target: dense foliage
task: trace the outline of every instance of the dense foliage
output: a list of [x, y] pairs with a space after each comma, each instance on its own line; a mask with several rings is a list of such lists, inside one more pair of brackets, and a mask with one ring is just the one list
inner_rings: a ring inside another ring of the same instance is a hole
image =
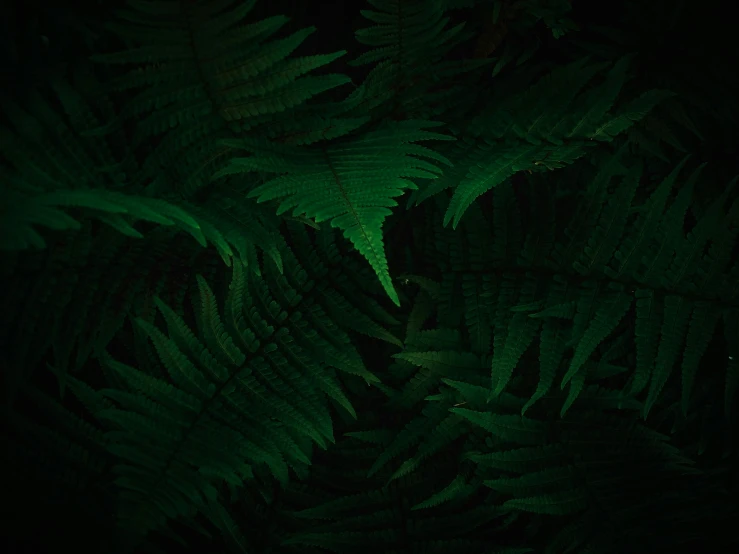
[[737, 85], [727, 24], [705, 4], [661, 1], [592, 3], [575, 0], [372, 0], [336, 3], [236, 0], [123, 0], [115, 6], [91, 1], [77, 11], [28, 5], [7, 18], [0, 140], [1, 358], [3, 366], [4, 524], [12, 545], [26, 551], [305, 553], [581, 553], [732, 552], [739, 546], [736, 424], [739, 375], [739, 196], [736, 185]]

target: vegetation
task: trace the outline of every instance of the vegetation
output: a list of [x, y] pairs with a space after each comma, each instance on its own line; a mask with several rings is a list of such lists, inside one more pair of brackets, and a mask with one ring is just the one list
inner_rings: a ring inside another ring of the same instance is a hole
[[737, 82], [728, 22], [706, 5], [681, 1], [588, 3], [572, 0], [372, 0], [331, 4], [246, 0], [123, 0], [115, 6], [89, 1], [83, 13], [28, 5], [7, 19], [6, 82], [2, 92], [0, 233], [2, 293], [0, 348], [4, 380], [5, 534], [19, 551], [318, 553], [638, 554], [737, 551], [739, 518], [736, 433], [739, 378], [739, 198], [736, 183]]

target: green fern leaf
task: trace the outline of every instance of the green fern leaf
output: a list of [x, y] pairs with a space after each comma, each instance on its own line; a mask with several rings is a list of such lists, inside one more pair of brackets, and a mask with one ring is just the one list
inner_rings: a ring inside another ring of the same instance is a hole
[[[547, 394], [553, 384], [570, 337], [570, 331], [562, 322], [552, 318], [543, 318], [539, 352], [539, 381], [535, 392], [522, 408], [521, 412], [522, 416], [539, 400]], [[561, 280], [555, 280], [550, 288], [547, 303], [556, 307], [566, 305], [561, 302], [565, 297], [567, 289], [567, 284]], [[543, 312], [536, 314], [529, 314], [529, 318], [545, 313], [550, 308], [546, 308]], [[574, 311], [574, 302], [572, 306]]]
[[582, 105], [586, 107], [585, 111], [566, 118], [564, 128], [570, 129], [565, 136], [569, 138], [577, 137], [582, 138], [589, 138], [613, 105], [626, 79], [626, 73], [630, 60], [628, 56], [617, 61], [609, 72], [602, 85], [592, 89], [583, 95]]
[[661, 316], [652, 290], [637, 289], [635, 293], [636, 301], [636, 321], [635, 325], [636, 359], [636, 366], [630, 392], [635, 395], [640, 393], [650, 380], [654, 366], [654, 362], [657, 352], [657, 345], [659, 341], [659, 328]]
[[568, 383], [571, 378], [577, 374], [599, 344], [607, 337], [626, 314], [632, 303], [631, 295], [621, 292], [616, 292], [612, 298], [606, 300], [602, 307], [597, 310], [593, 319], [577, 344], [570, 366], [561, 383], [562, 389]]
[[655, 90], [645, 92], [637, 98], [629, 102], [616, 112], [613, 118], [609, 118], [606, 122], [598, 126], [591, 135], [592, 139], [598, 141], [610, 141], [619, 134], [627, 130], [636, 123], [640, 121], [658, 104], [669, 98], [674, 97], [675, 93], [669, 91], [659, 90]]
[[[494, 387], [491, 393], [491, 397], [496, 397], [503, 391], [510, 381], [514, 368], [535, 337], [542, 323], [536, 319], [529, 318], [527, 314], [515, 312], [509, 323], [504, 348], [500, 350], [496, 349], [492, 362], [491, 381]], [[524, 304], [530, 303], [536, 293], [537, 283], [533, 274], [528, 274], [521, 285], [520, 295], [518, 301]]]
[[614, 194], [608, 198], [592, 233], [586, 245], [580, 258], [573, 263], [573, 268], [582, 275], [588, 275], [594, 271], [599, 272], [603, 271], [619, 245], [627, 223], [631, 203], [638, 186], [641, 175], [641, 168], [635, 165], [624, 178]]
[[467, 481], [463, 475], [458, 475], [454, 480], [441, 490], [422, 502], [418, 503], [411, 507], [411, 511], [431, 508], [458, 498], [467, 496], [476, 487], [467, 483]]
[[526, 473], [520, 477], [510, 478], [504, 478], [482, 481], [486, 486], [497, 491], [518, 496], [526, 496], [537, 492], [556, 491], [557, 489], [566, 488], [568, 484], [572, 484], [574, 474], [572, 466], [561, 466], [534, 472]]
[[197, 275], [197, 281], [200, 293], [202, 313], [201, 315], [202, 329], [207, 345], [220, 361], [233, 367], [240, 367], [246, 359], [246, 355], [236, 347], [231, 336], [227, 333], [218, 313], [215, 297], [204, 279], [201, 275]]
[[439, 126], [436, 122], [410, 120], [386, 124], [384, 128], [366, 133], [353, 139], [340, 140], [323, 149], [299, 149], [266, 144], [262, 141], [248, 140], [222, 141], [225, 146], [244, 149], [253, 153], [251, 157], [234, 159], [227, 168], [215, 176], [255, 170], [267, 171], [284, 174], [249, 191], [248, 196], [262, 202], [277, 199], [282, 200], [276, 213], [280, 215], [293, 207], [293, 216], [304, 215], [317, 222], [330, 221], [332, 226], [341, 229], [346, 237], [369, 262], [389, 297], [399, 306], [399, 300], [388, 271], [381, 228], [383, 222], [397, 203], [393, 198], [402, 195], [405, 189], [415, 189], [416, 185], [405, 177], [435, 178], [440, 169], [430, 163], [411, 156], [422, 156], [450, 164], [447, 159], [426, 148], [412, 143], [421, 140], [455, 140], [445, 135], [424, 131], [425, 128]]
[[721, 315], [721, 309], [705, 302], [696, 302], [692, 315], [686, 339], [685, 351], [683, 355], [681, 372], [682, 378], [681, 403], [682, 414], [686, 416], [695, 379], [700, 361], [710, 342]]
[[537, 154], [542, 150], [539, 146], [528, 144], [517, 144], [497, 149], [494, 153], [490, 152], [488, 162], [471, 168], [465, 179], [457, 186], [444, 218], [443, 225], [447, 226], [453, 219], [452, 228], [456, 229], [464, 213], [476, 199], [484, 193], [500, 184], [519, 171], [531, 168]]
[[681, 346], [693, 307], [693, 303], [682, 296], [668, 295], [665, 299], [664, 319], [661, 330], [661, 338], [655, 362], [655, 367], [650, 384], [647, 398], [644, 405], [643, 416], [645, 420], [671, 374]]
[[587, 493], [579, 489], [573, 489], [566, 491], [526, 498], [518, 498], [506, 501], [503, 507], [538, 514], [565, 515], [573, 514], [581, 511], [587, 508], [588, 504], [588, 497]]
[[483, 466], [510, 472], [533, 471], [540, 470], [557, 465], [566, 461], [566, 452], [561, 444], [547, 444], [543, 445], [521, 448], [514, 450], [498, 451], [486, 453], [469, 452], [466, 457]]
[[560, 418], [564, 418], [567, 412], [583, 390], [587, 376], [588, 367], [586, 366], [577, 371], [569, 382], [570, 387], [569, 390], [568, 395], [560, 411]]
[[546, 437], [547, 428], [543, 423], [513, 415], [503, 415], [486, 412], [480, 412], [463, 408], [451, 408], [450, 411], [461, 416], [504, 440], [524, 444], [538, 444]]
[[622, 275], [629, 276], [634, 275], [634, 270], [639, 267], [649, 242], [655, 235], [660, 224], [662, 215], [669, 195], [680, 172], [690, 157], [686, 156], [660, 183], [645, 205], [638, 208], [637, 214], [638, 218], [633, 227], [634, 232], [628, 232], [624, 235], [619, 248], [615, 251], [613, 256], [620, 264], [617, 272], [608, 267], [604, 267], [604, 274], [617, 281]]

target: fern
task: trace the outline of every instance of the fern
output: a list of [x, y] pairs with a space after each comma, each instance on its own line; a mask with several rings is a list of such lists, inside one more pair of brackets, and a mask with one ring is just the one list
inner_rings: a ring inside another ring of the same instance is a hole
[[[96, 413], [97, 418], [110, 426], [111, 452], [122, 459], [117, 471], [124, 501], [118, 515], [122, 528], [144, 535], [177, 515], [193, 515], [198, 510], [219, 510], [214, 479], [223, 479], [237, 486], [252, 474], [254, 464], [266, 464], [274, 476], [286, 484], [288, 464], [310, 463], [296, 441], [301, 436], [309, 437], [324, 449], [333, 438], [331, 424], [321, 403], [321, 395], [288, 360], [293, 359], [320, 381], [326, 394], [332, 394], [351, 411], [332, 374], [306, 358], [301, 347], [306, 333], [299, 311], [283, 312], [258, 280], [247, 286], [243, 271], [236, 265], [234, 271], [229, 304], [230, 326], [225, 328], [211, 290], [203, 279], [199, 278], [201, 313], [199, 320], [202, 343], [174, 311], [158, 300], [157, 305], [167, 321], [171, 338], [144, 320], [137, 321], [151, 339], [173, 384], [106, 357], [102, 360], [122, 378], [129, 391], [107, 389], [102, 392], [119, 406]], [[236, 448], [226, 461], [218, 443], [227, 438]], [[156, 462], [147, 446], [153, 440], [158, 452], [169, 460], [163, 463]], [[269, 322], [289, 324], [276, 332]], [[311, 338], [314, 342], [320, 338], [314, 333]], [[192, 501], [196, 503], [182, 511]]]
[[[666, 64], [660, 47], [697, 23], [690, 3], [680, 3], [675, 25], [656, 15], [637, 21], [628, 0], [611, 25], [593, 26], [586, 7], [562, 0], [370, 0], [365, 6], [328, 9], [359, 27], [352, 47], [339, 30], [314, 21], [293, 26], [278, 5], [253, 0], [127, 0], [127, 6], [101, 18], [99, 40], [88, 41], [94, 63], [41, 68], [2, 93], [0, 173], [5, 181], [0, 215], [4, 312], [0, 319], [10, 541], [34, 552], [73, 544], [118, 554], [175, 552], [179, 548], [225, 552], [448, 553], [736, 551], [736, 537], [727, 531], [739, 515], [735, 499], [739, 201], [724, 155], [736, 116], [718, 93], [734, 98], [730, 64], [677, 71]], [[63, 53], [64, 39], [45, 18], [28, 41], [40, 34]], [[690, 32], [682, 56], [699, 49]], [[332, 43], [310, 52], [316, 34]], [[101, 535], [82, 545], [76, 535]]]
[[[66, 79], [56, 76], [46, 91], [32, 91], [26, 102], [33, 115], [10, 99], [2, 105], [11, 125], [3, 129], [3, 176], [6, 186], [0, 218], [3, 251], [21, 252], [17, 267], [12, 258], [7, 258], [9, 306], [4, 324], [9, 340], [5, 350], [9, 366], [30, 371], [52, 345], [58, 366], [64, 372], [81, 367], [92, 353], [100, 352], [119, 330], [128, 311], [147, 300], [146, 287], [156, 288], [157, 266], [165, 248], [191, 258], [191, 248], [177, 246], [177, 232], [184, 231], [202, 247], [213, 246], [227, 266], [235, 255], [254, 267], [256, 241], [280, 263], [272, 230], [260, 209], [239, 208], [240, 213], [248, 213], [251, 220], [237, 224], [218, 218], [229, 206], [223, 199], [216, 199], [206, 208], [168, 196], [152, 197], [136, 187], [126, 188], [125, 179], [137, 169], [128, 147], [120, 148], [122, 132], [102, 140], [83, 135], [113, 111], [109, 97], [93, 94], [98, 84], [84, 64], [73, 75], [73, 81], [89, 87], [87, 94], [80, 94]], [[34, 298], [44, 301], [34, 290], [43, 292], [56, 299], [45, 316], [52, 331], [40, 331], [34, 338], [30, 330], [42, 316]], [[10, 398], [28, 376], [17, 372], [18, 381], [9, 383]], [[124, 236], [146, 242], [147, 246], [127, 244]], [[101, 223], [123, 236], [116, 237], [98, 228]], [[104, 268], [117, 258], [119, 271]], [[17, 330], [9, 330], [13, 320], [22, 323]], [[110, 296], [100, 298], [103, 282]], [[28, 249], [44, 252], [22, 255]], [[142, 269], [132, 270], [139, 263]]]
[[[609, 141], [644, 116], [663, 94], [656, 91], [626, 106], [622, 114], [609, 115], [610, 107], [625, 79], [625, 60], [617, 63], [602, 85], [578, 96], [578, 92], [590, 81], [601, 68], [596, 65], [584, 66], [583, 61], [578, 61], [541, 79], [526, 92], [508, 105], [501, 106], [479, 118], [469, 132], [478, 142], [486, 158], [492, 160], [486, 164], [465, 165], [469, 168], [467, 176], [458, 184], [444, 220], [445, 225], [454, 219], [453, 228], [457, 226], [463, 213], [475, 198], [522, 170], [533, 170], [541, 166], [552, 169], [570, 164], [586, 153], [591, 141]], [[565, 110], [573, 104], [578, 106], [577, 112], [565, 114]], [[505, 139], [509, 132], [512, 138]]]
[[243, 129], [254, 133], [268, 122], [273, 126], [275, 115], [300, 105], [315, 95], [346, 83], [348, 79], [343, 75], [303, 76], [308, 72], [329, 63], [345, 53], [288, 59], [289, 55], [316, 29], [303, 29], [284, 39], [269, 40], [287, 21], [286, 17], [278, 16], [243, 25], [244, 20], [255, 6], [255, 0], [243, 2], [195, 1], [179, 5], [162, 2], [132, 2], [110, 30], [138, 46], [120, 52], [93, 56], [94, 61], [106, 64], [135, 64], [139, 66], [108, 84], [112, 90], [123, 91], [142, 88], [121, 111], [119, 123], [134, 117], [137, 121], [136, 142], [140, 143], [157, 136], [163, 136], [154, 156], [150, 157], [142, 178], [154, 180], [149, 186], [159, 190], [173, 190], [189, 197], [210, 182], [211, 175], [227, 162], [229, 150], [219, 143], [220, 139], [232, 138]]
[[[438, 124], [422, 121], [405, 121], [366, 134], [356, 139], [343, 141], [328, 149], [298, 150], [286, 147], [265, 147], [253, 141], [241, 140], [224, 143], [230, 147], [245, 149], [254, 155], [248, 158], [237, 158], [216, 176], [259, 170], [285, 174], [248, 191], [247, 197], [257, 198], [258, 202], [279, 199], [278, 215], [294, 207], [293, 216], [303, 215], [319, 223], [328, 220], [332, 226], [342, 230], [345, 236], [369, 262], [389, 297], [399, 306], [399, 299], [389, 276], [381, 230], [382, 222], [390, 213], [389, 208], [397, 205], [393, 198], [403, 194], [405, 188], [417, 188], [407, 177], [434, 178], [439, 170], [430, 163], [410, 156], [426, 157], [449, 164], [448, 160], [429, 149], [412, 143], [421, 140], [450, 140], [450, 137], [423, 130]], [[312, 186], [301, 185], [301, 180], [307, 180]]]

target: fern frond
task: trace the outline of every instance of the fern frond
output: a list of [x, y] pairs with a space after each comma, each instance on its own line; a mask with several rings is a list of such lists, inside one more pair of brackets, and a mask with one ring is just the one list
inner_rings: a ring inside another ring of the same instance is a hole
[[[477, 197], [522, 170], [537, 170], [539, 165], [551, 169], [567, 166], [584, 155], [595, 141], [610, 141], [643, 117], [665, 94], [656, 91], [624, 108], [627, 114], [610, 113], [611, 106], [625, 80], [625, 61], [617, 63], [601, 88], [592, 89], [591, 93], [577, 94], [603, 68], [596, 64], [584, 65], [584, 59], [559, 69], [542, 78], [525, 93], [490, 112], [466, 131], [475, 137], [479, 137], [477, 146], [484, 154], [485, 162], [472, 165], [465, 164], [469, 174], [457, 184], [444, 219], [444, 226], [453, 220], [453, 228], [457, 227], [462, 215]], [[573, 104], [578, 106], [574, 114], [566, 111]]]
[[[288, 318], [259, 281], [246, 282], [241, 267], [235, 266], [227, 319], [224, 325], [214, 294], [200, 276], [199, 339], [173, 310], [157, 298], [157, 304], [168, 323], [170, 338], [142, 318], [137, 322], [152, 340], [172, 382], [161, 380], [107, 357], [102, 360], [121, 377], [132, 393], [109, 389], [104, 392], [120, 406], [96, 412], [96, 416], [119, 429], [110, 431], [111, 452], [120, 458], [120, 484], [125, 502], [119, 515], [122, 526], [143, 535], [179, 514], [191, 516], [194, 509], [214, 514], [216, 497], [214, 486], [222, 479], [239, 486], [252, 475], [252, 466], [265, 462], [277, 479], [286, 483], [285, 459], [292, 464], [311, 462], [296, 444], [300, 436], [309, 437], [325, 449], [325, 439], [333, 440], [329, 415], [304, 372], [312, 374], [324, 391], [353, 411], [332, 375], [301, 353], [302, 335], [308, 330], [284, 296], [274, 296], [294, 314]], [[167, 464], [153, 463], [155, 453], [144, 448], [149, 439], [157, 441], [156, 451], [169, 457]], [[228, 457], [217, 445], [227, 437], [233, 449]], [[269, 323], [285, 322], [289, 325], [278, 332]], [[287, 425], [280, 431], [276, 422]]]
[[319, 223], [329, 221], [331, 226], [342, 230], [344, 235], [369, 262], [389, 297], [399, 306], [399, 300], [389, 275], [382, 236], [382, 223], [397, 203], [393, 198], [402, 195], [405, 189], [415, 189], [416, 185], [405, 177], [434, 178], [439, 171], [436, 166], [416, 157], [426, 157], [449, 164], [448, 160], [429, 149], [412, 143], [422, 140], [454, 140], [448, 136], [423, 130], [439, 124], [425, 121], [406, 121], [388, 125], [382, 129], [368, 132], [362, 136], [337, 142], [328, 147], [319, 149], [297, 149], [284, 146], [270, 146], [264, 142], [244, 139], [225, 142], [229, 146], [246, 150], [252, 153], [251, 157], [234, 159], [218, 176], [257, 170], [284, 174], [248, 191], [248, 196], [260, 202], [279, 199], [278, 216], [293, 207], [293, 216], [304, 215]]
[[119, 122], [137, 119], [137, 143], [164, 135], [164, 139], [154, 150], [146, 168], [146, 177], [153, 179], [167, 190], [175, 190], [188, 197], [210, 182], [211, 176], [228, 162], [231, 152], [216, 141], [235, 137], [238, 130], [253, 130], [285, 115], [286, 111], [303, 104], [313, 96], [346, 83], [350, 80], [342, 75], [311, 76], [306, 74], [331, 62], [345, 53], [294, 58], [288, 57], [316, 28], [302, 29], [285, 38], [269, 40], [289, 20], [285, 16], [276, 16], [244, 24], [255, 5], [255, 0], [222, 2], [199, 0], [178, 6], [162, 3], [129, 2], [129, 10], [123, 10], [109, 29], [134, 46], [124, 51], [93, 56], [94, 61], [105, 64], [133, 64], [137, 66], [109, 85], [114, 90], [143, 89], [128, 102], [120, 114]]

